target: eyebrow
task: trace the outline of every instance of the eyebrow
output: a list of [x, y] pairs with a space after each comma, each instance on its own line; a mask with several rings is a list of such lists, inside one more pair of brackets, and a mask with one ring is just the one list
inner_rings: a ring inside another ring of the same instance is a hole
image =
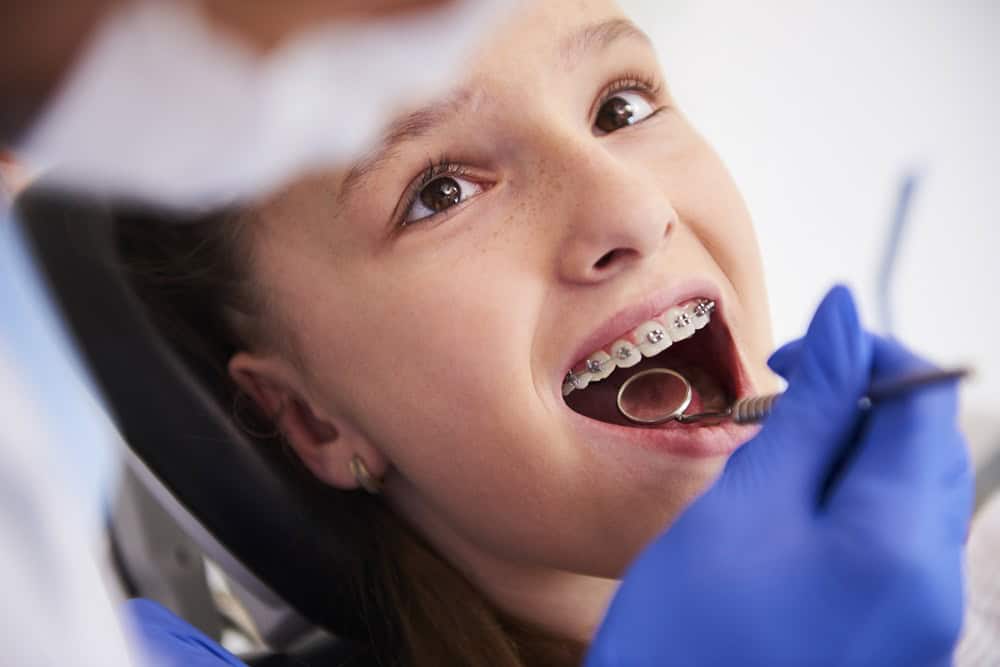
[[377, 170], [387, 161], [394, 157], [399, 146], [406, 141], [412, 141], [428, 134], [442, 125], [460, 109], [468, 104], [477, 93], [477, 88], [468, 85], [453, 92], [443, 101], [438, 100], [396, 120], [389, 125], [376, 148], [358, 161], [350, 168], [341, 183], [341, 196], [353, 189], [372, 172]]
[[[341, 182], [339, 195], [341, 199], [386, 162], [396, 156], [401, 144], [425, 136], [443, 125], [457, 112], [474, 98], [480, 89], [473, 86], [466, 86], [453, 92], [443, 101], [438, 100], [398, 119], [389, 125], [377, 147], [359, 160], [349, 169]], [[651, 47], [652, 43], [649, 37], [629, 20], [621, 18], [614, 18], [586, 26], [562, 39], [558, 49], [561, 56], [572, 68], [585, 52], [604, 50], [621, 39], [638, 39]]]
[[605, 49], [617, 41], [624, 39], [638, 39], [652, 48], [652, 42], [646, 33], [641, 30], [632, 22], [623, 18], [614, 18], [589, 25], [565, 37], [560, 44], [560, 52], [564, 59], [571, 65], [575, 65], [578, 60], [585, 52]]

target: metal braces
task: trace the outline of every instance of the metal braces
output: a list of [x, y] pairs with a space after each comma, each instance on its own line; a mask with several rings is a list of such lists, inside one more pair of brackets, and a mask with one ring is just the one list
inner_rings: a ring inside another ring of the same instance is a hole
[[[692, 315], [699, 318], [710, 316], [716, 309], [716, 304], [713, 300], [703, 299], [697, 302], [693, 308], [691, 314], [684, 312], [675, 317], [673, 327], [680, 329], [692, 325]], [[606, 360], [602, 362], [595, 359], [587, 359], [585, 363], [587, 372], [596, 374], [603, 370], [609, 363], [614, 365], [614, 355], [621, 360], [628, 359], [634, 352], [627, 347], [622, 347]], [[666, 331], [660, 327], [652, 330], [646, 334], [646, 338], [652, 345], [661, 342], [666, 335]], [[576, 375], [571, 371], [566, 374], [563, 384], [571, 383], [576, 388]]]

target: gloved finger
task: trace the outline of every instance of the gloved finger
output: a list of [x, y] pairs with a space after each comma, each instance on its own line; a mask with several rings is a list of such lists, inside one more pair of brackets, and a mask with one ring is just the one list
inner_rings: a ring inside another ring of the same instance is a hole
[[[829, 512], [864, 517], [868, 525], [892, 526], [896, 534], [912, 540], [914, 530], [945, 539], [950, 543], [961, 544], [964, 539], [971, 510], [972, 486], [971, 465], [966, 444], [957, 427], [957, 389], [953, 381], [909, 390], [906, 394], [885, 400], [872, 407], [857, 450], [830, 494]], [[881, 380], [929, 368], [930, 364], [894, 341], [877, 339], [874, 345], [873, 375]]]
[[846, 288], [838, 286], [832, 289], [821, 303], [797, 352], [795, 366], [789, 370], [787, 391], [777, 402], [772, 413], [758, 435], [732, 455], [721, 482], [726, 486], [758, 486], [783, 485], [796, 492], [814, 492], [828, 475], [829, 468], [852, 438], [860, 418], [856, 405], [868, 384], [871, 360], [871, 337], [862, 330], [852, 297]]
[[912, 373], [926, 371], [935, 368], [934, 364], [913, 352], [896, 340], [879, 336], [873, 336], [872, 381], [899, 378]]
[[245, 664], [213, 640], [156, 602], [143, 599], [134, 599], [126, 602], [122, 608], [126, 623], [132, 632], [138, 651], [149, 657], [149, 663], [162, 667], [246, 667]]
[[776, 373], [786, 379], [787, 379], [793, 369], [798, 365], [805, 339], [799, 338], [784, 344], [773, 353], [767, 361], [769, 368]]

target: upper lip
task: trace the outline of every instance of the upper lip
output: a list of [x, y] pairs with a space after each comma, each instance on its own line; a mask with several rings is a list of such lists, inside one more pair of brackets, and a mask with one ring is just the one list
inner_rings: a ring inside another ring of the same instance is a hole
[[559, 381], [560, 388], [566, 374], [593, 352], [605, 348], [616, 340], [622, 338], [642, 323], [649, 320], [662, 313], [671, 307], [701, 296], [719, 303], [720, 299], [720, 290], [712, 283], [706, 280], [691, 280], [656, 290], [615, 313], [577, 343], [563, 361]]

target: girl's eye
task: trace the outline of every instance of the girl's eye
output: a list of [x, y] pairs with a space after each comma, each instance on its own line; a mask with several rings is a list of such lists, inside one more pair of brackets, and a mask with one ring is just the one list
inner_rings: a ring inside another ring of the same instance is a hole
[[598, 112], [595, 121], [595, 126], [604, 133], [610, 133], [627, 126], [636, 124], [646, 119], [654, 113], [654, 108], [645, 98], [642, 94], [634, 91], [620, 91], [603, 103]]
[[419, 190], [404, 219], [403, 224], [411, 224], [433, 216], [459, 204], [466, 199], [482, 192], [483, 187], [471, 181], [456, 175], [438, 177], [426, 184]]

